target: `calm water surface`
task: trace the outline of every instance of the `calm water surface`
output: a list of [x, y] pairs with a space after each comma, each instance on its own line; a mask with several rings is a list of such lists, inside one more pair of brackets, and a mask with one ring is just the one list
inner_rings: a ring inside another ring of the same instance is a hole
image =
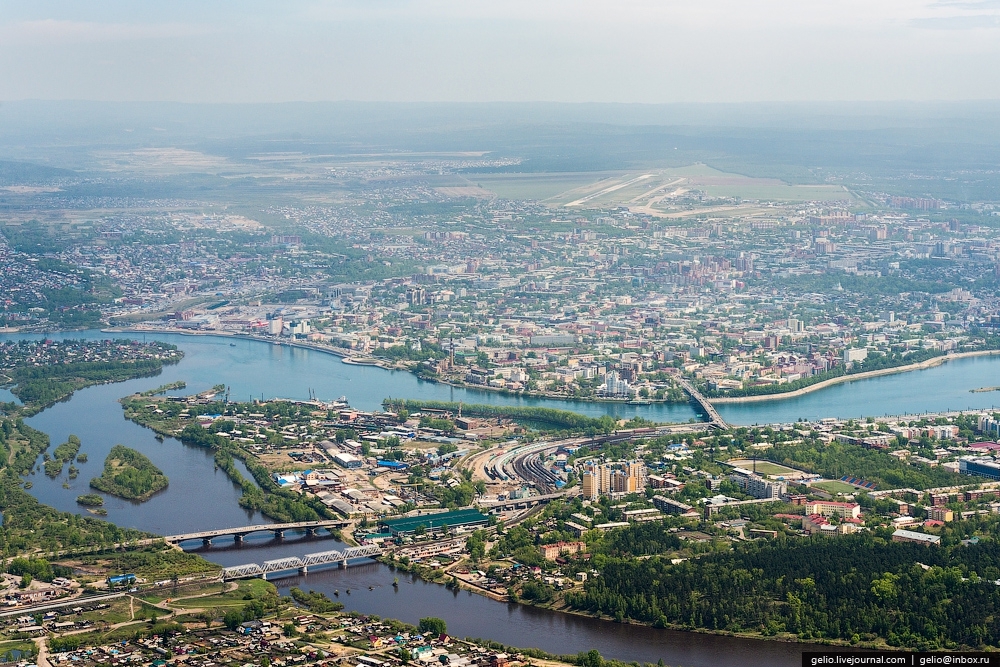
[[[800, 665], [803, 645], [705, 635], [622, 624], [544, 610], [522, 605], [496, 602], [468, 591], [453, 590], [423, 581], [415, 576], [396, 572], [383, 564], [361, 561], [342, 571], [333, 567], [303, 575], [271, 579], [285, 595], [292, 586], [322, 592], [344, 604], [347, 610], [395, 618], [415, 624], [421, 617], [434, 616], [445, 619], [450, 633], [456, 636], [488, 638], [511, 646], [532, 647], [559, 654], [573, 654], [596, 647], [604, 656], [623, 660], [655, 663], [662, 658], [667, 665], [694, 667], [736, 667], [751, 664], [783, 667]], [[193, 551], [226, 566], [335, 549], [341, 544], [332, 539], [286, 539], [281, 543], [261, 534], [239, 546], [225, 540], [209, 549], [198, 548]], [[391, 585], [396, 577], [400, 581], [397, 589]]]
[[[120, 525], [165, 534], [269, 522], [264, 516], [238, 507], [239, 490], [214, 466], [211, 452], [170, 439], [156, 441], [152, 432], [125, 420], [118, 398], [181, 379], [189, 386], [176, 394], [191, 394], [224, 382], [229, 387], [233, 401], [264, 397], [307, 398], [311, 389], [324, 400], [346, 395], [355, 408], [377, 410], [385, 397], [418, 398], [512, 405], [536, 405], [573, 410], [590, 415], [639, 415], [653, 420], [683, 422], [697, 415], [689, 405], [634, 406], [521, 398], [424, 382], [409, 373], [343, 364], [338, 357], [320, 352], [258, 342], [214, 337], [159, 334], [145, 337], [177, 344], [185, 353], [185, 359], [156, 377], [91, 387], [27, 420], [30, 425], [50, 435], [54, 446], [72, 433], [78, 435], [89, 458], [75, 481], [65, 474], [50, 480], [40, 471], [33, 473], [31, 493], [45, 503], [65, 511], [82, 512], [74, 498], [90, 491], [88, 481], [98, 474], [112, 445], [121, 443], [141, 451], [168, 475], [171, 485], [143, 504], [106, 496], [108, 519]], [[572, 653], [597, 647], [606, 657], [689, 666], [798, 665], [803, 647], [789, 644], [718, 637], [624, 625], [495, 602], [468, 592], [454, 591], [401, 575], [398, 591], [391, 586], [395, 572], [380, 564], [365, 564], [343, 571], [331, 569], [275, 581], [284, 590], [294, 585], [332, 593], [337, 590], [348, 609], [415, 622], [421, 616], [433, 615], [445, 618], [453, 635], [486, 637], [511, 645], [537, 647], [555, 653]], [[725, 419], [741, 424], [768, 423], [835, 416], [852, 417], [993, 406], [1000, 398], [992, 393], [970, 394], [969, 389], [994, 385], [1000, 374], [1000, 357], [985, 357], [952, 361], [937, 368], [838, 385], [797, 399], [720, 407]], [[339, 544], [328, 537], [307, 538], [291, 533], [279, 541], [266, 534], [252, 535], [240, 547], [224, 539], [203, 550], [198, 543], [187, 545], [216, 563], [231, 565], [328, 550]], [[49, 334], [49, 338], [115, 338], [97, 331], [61, 335]], [[4, 335], [0, 339], [41, 337]]]

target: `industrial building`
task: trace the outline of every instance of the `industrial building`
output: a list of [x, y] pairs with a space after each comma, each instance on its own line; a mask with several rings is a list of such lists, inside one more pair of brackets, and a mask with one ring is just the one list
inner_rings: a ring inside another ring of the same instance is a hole
[[361, 459], [351, 454], [342, 452], [336, 454], [333, 456], [334, 462], [343, 467], [349, 469], [362, 467], [363, 462]]
[[379, 524], [380, 528], [396, 537], [413, 534], [421, 525], [427, 531], [438, 530], [445, 526], [451, 528], [482, 526], [487, 525], [489, 518], [476, 509], [464, 509], [453, 511], [387, 520], [381, 520]]
[[986, 457], [977, 457], [970, 456], [959, 459], [959, 471], [963, 474], [983, 477], [995, 480], [1000, 480], [1000, 463], [997, 463], [994, 459]]
[[897, 529], [892, 536], [892, 541], [897, 542], [910, 542], [919, 543], [927, 545], [939, 545], [941, 537], [934, 535], [901, 529]]

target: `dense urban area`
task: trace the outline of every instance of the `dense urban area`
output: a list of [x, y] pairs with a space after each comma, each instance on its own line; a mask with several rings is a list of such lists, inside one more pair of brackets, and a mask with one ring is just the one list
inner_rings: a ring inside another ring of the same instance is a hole
[[[259, 178], [271, 191], [226, 191], [220, 184], [171, 189], [60, 173], [40, 184], [5, 186], [0, 204], [0, 387], [11, 399], [0, 403], [0, 546], [4, 557], [0, 657], [21, 664], [333, 665], [375, 667], [417, 663], [488, 667], [617, 664], [592, 650], [564, 656], [449, 636], [445, 621], [428, 615], [416, 626], [345, 609], [344, 598], [266, 581], [376, 559], [406, 581], [425, 580], [503, 602], [657, 628], [870, 648], [979, 649], [1000, 647], [1000, 413], [989, 409], [889, 415], [876, 404], [869, 415], [746, 426], [727, 423], [714, 406], [795, 397], [844, 382], [1000, 354], [1000, 210], [994, 203], [900, 189], [885, 179], [830, 175], [798, 186], [702, 165], [590, 173], [517, 173], [519, 158], [462, 155], [331, 162], [263, 153], [253, 168], [227, 161], [224, 179]], [[232, 396], [225, 376], [187, 390], [185, 347], [154, 340], [176, 332], [335, 355], [341, 364], [409, 372], [428, 382], [523, 397], [632, 405], [691, 404], [700, 417], [675, 424], [519, 404], [486, 404], [385, 395], [380, 409], [352, 407], [352, 396]], [[72, 434], [56, 446], [30, 419], [91, 385], [150, 378], [179, 363], [176, 381], [120, 396], [120, 418], [150, 429], [159, 443], [198, 448], [235, 489], [240, 507], [270, 523], [172, 535], [117, 526], [106, 506], [123, 498], [138, 508], [170, 492], [173, 482], [141, 445], [124, 441], [88, 460], [94, 443]], [[310, 554], [223, 567], [211, 562], [211, 546], [261, 533], [331, 541]], [[56, 511], [30, 492], [51, 479], [68, 488], [87, 469], [74, 512]], [[194, 154], [156, 151], [116, 158], [183, 172]]]

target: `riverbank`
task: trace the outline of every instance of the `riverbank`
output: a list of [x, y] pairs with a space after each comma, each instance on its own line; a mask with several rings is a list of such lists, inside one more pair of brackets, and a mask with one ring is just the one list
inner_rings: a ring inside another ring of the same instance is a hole
[[410, 373], [424, 381], [456, 388], [495, 393], [501, 395], [547, 400], [574, 402], [616, 404], [633, 406], [638, 405], [676, 405], [687, 404], [689, 400], [678, 401], [650, 398], [639, 400], [596, 397], [581, 398], [541, 392], [523, 391], [514, 391], [483, 385], [472, 385], [452, 382], [439, 378], [430, 378], [416, 374], [412, 369], [399, 362], [393, 363], [374, 357], [363, 357], [353, 356], [348, 350], [322, 345], [290, 340], [279, 340], [261, 337], [250, 334], [227, 332], [206, 332], [165, 328], [148, 328], [125, 327], [100, 329], [102, 333], [163, 334], [172, 334], [196, 337], [215, 337], [230, 339], [250, 340], [269, 344], [310, 350], [333, 355], [341, 359], [342, 363], [355, 366], [377, 367], [389, 371], [401, 371]]
[[933, 368], [953, 360], [982, 356], [1000, 355], [1000, 350], [982, 350], [938, 356], [918, 363], [855, 374], [844, 375], [817, 383], [794, 391], [743, 397], [725, 397], [708, 399], [713, 405], [751, 403], [780, 400], [802, 396], [834, 385], [877, 377]]
[[379, 560], [393, 572], [405, 572], [431, 585], [441, 586], [451, 590], [464, 590], [490, 600], [563, 615], [623, 626], [679, 632], [687, 634], [779, 643], [804, 647], [817, 645], [860, 648], [874, 650], [895, 650], [886, 644], [867, 642], [852, 644], [843, 640], [819, 639], [803, 639], [792, 633], [782, 633], [771, 635], [749, 632], [738, 632], [668, 623], [661, 627], [631, 619], [617, 620], [610, 616], [591, 613], [568, 606], [561, 597], [551, 602], [539, 603], [522, 599], [513, 600], [509, 596], [500, 594], [459, 577], [453, 577], [453, 571], [462, 561], [457, 561], [443, 570], [439, 577], [430, 576], [430, 571], [420, 567], [400, 567], [399, 563], [386, 559]]

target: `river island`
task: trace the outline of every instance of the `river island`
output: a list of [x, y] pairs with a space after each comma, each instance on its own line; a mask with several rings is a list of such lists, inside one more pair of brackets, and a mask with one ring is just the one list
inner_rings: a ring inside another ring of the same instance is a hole
[[90, 487], [125, 499], [141, 501], [146, 500], [155, 493], [167, 487], [168, 479], [148, 458], [139, 452], [121, 445], [114, 445], [104, 462], [104, 469], [101, 475], [90, 480]]

